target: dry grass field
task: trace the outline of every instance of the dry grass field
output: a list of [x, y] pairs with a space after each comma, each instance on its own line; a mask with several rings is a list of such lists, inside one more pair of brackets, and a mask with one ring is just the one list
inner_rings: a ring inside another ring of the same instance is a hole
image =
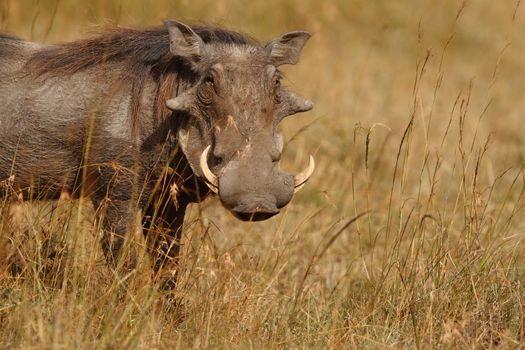
[[[0, 0], [0, 29], [34, 41], [50, 43], [74, 40], [88, 35], [96, 26], [113, 24], [133, 26], [158, 25], [166, 18], [198, 20], [243, 31], [263, 41], [290, 30], [304, 29], [314, 33], [298, 65], [285, 68], [286, 84], [317, 103], [313, 111], [287, 119], [282, 127], [287, 139], [282, 168], [297, 172], [313, 153], [317, 162], [316, 174], [283, 213], [265, 222], [244, 223], [234, 219], [215, 198], [191, 207], [186, 216], [180, 284], [169, 299], [151, 281], [147, 259], [128, 275], [119, 277], [106, 266], [99, 243], [100, 231], [92, 225], [93, 208], [81, 201], [18, 206], [14, 225], [5, 206], [0, 219], [0, 348], [4, 349], [326, 349], [454, 349], [517, 349], [525, 339], [525, 144], [525, 5], [516, 0], [441, 0], [336, 0], [330, 1], [148, 0]], [[143, 243], [138, 236], [130, 242], [143, 254]]]

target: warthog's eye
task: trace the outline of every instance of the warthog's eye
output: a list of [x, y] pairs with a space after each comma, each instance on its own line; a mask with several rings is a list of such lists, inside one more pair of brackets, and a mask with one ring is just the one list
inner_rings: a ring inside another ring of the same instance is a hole
[[278, 75], [274, 78], [274, 99], [277, 104], [281, 103], [281, 93], [280, 95], [281, 89], [281, 77], [282, 76]]
[[277, 77], [279, 78], [275, 79], [275, 91], [274, 95], [275, 103], [279, 104], [280, 102], [281, 104], [281, 77]]
[[202, 82], [202, 88], [198, 89], [197, 96], [200, 102], [205, 105], [208, 105], [212, 103], [213, 93], [217, 93], [216, 88], [216, 73], [210, 69], [204, 76]]
[[215, 79], [214, 75], [210, 72], [206, 74], [204, 78], [204, 83], [208, 85], [213, 86], [215, 83]]
[[276, 88], [280, 88], [281, 84], [281, 79], [282, 77], [280, 75], [276, 75], [274, 78], [274, 84]]

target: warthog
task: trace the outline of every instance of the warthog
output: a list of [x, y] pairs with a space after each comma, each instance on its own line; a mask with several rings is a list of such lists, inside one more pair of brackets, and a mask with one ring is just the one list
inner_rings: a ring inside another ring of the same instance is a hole
[[93, 203], [104, 231], [102, 245], [107, 260], [114, 265], [120, 252], [125, 233], [131, 229], [138, 212], [142, 211], [144, 233], [150, 242], [156, 272], [168, 261], [176, 262], [185, 209], [189, 203], [202, 201], [210, 193], [217, 193], [223, 205], [241, 220], [264, 220], [278, 213], [291, 199], [295, 191], [303, 185], [313, 172], [313, 157], [305, 171], [295, 176], [279, 170], [283, 141], [276, 127], [286, 116], [310, 110], [313, 104], [281, 86], [280, 65], [297, 64], [302, 49], [311, 34], [301, 31], [289, 32], [263, 45], [243, 34], [215, 27], [200, 25], [189, 26], [169, 19], [163, 27], [139, 30], [114, 28], [89, 39], [58, 45], [39, 45], [6, 35], [0, 37], [0, 197], [12, 196], [28, 199], [57, 199], [61, 193], [68, 193], [73, 197], [88, 196]]

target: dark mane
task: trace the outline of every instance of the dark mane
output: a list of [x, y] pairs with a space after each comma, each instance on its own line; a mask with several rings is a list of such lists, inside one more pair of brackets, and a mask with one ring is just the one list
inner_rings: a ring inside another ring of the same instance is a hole
[[[139, 72], [133, 72], [147, 66], [154, 66], [164, 59], [169, 52], [169, 43], [168, 32], [165, 27], [157, 27], [138, 30], [139, 29], [121, 28], [109, 28], [95, 37], [63, 44], [50, 46], [35, 52], [26, 63], [25, 67], [27, 71], [37, 76], [44, 75], [62, 76], [75, 73], [89, 67], [104, 63], [119, 62], [126, 64], [132, 75]], [[257, 45], [256, 41], [248, 36], [240, 33], [216, 27], [200, 25], [191, 26], [195, 31], [207, 43], [213, 42], [243, 45]]]
[[23, 40], [13, 35], [5, 33], [0, 33], [0, 40], [9, 41], [21, 41]]
[[[58, 45], [48, 46], [33, 53], [25, 64], [24, 69], [27, 74], [34, 77], [57, 77], [70, 75], [91, 67], [98, 66], [104, 67], [106, 63], [120, 63], [121, 67], [119, 79], [128, 82], [131, 87], [131, 100], [129, 113], [132, 130], [135, 136], [140, 128], [140, 117], [142, 96], [145, 82], [149, 76], [153, 75], [157, 83], [157, 91], [154, 100], [154, 108], [153, 113], [158, 121], [163, 120], [172, 113], [164, 107], [167, 99], [171, 98], [177, 79], [181, 73], [181, 63], [169, 54], [169, 38], [167, 29], [163, 27], [141, 29], [117, 28], [108, 29], [91, 38]], [[195, 25], [191, 28], [202, 38], [205, 43], [219, 43], [243, 45], [259, 45], [255, 40], [246, 35], [217, 27], [201, 25]]]
[[23, 42], [23, 40], [15, 36], [5, 33], [0, 33], [0, 57], [8, 56], [11, 55], [15, 55], [19, 43]]

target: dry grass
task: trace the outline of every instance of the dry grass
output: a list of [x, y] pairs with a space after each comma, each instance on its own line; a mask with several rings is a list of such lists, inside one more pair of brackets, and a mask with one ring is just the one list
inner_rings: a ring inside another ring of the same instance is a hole
[[[24, 229], [13, 229], [5, 219], [0, 220], [0, 348], [115, 348], [165, 349], [210, 348], [518, 348], [525, 335], [524, 253], [525, 226], [521, 218], [525, 201], [523, 118], [525, 111], [525, 73], [524, 10], [517, 0], [437, 1], [302, 1], [296, 0], [247, 3], [239, 1], [105, 1], [3, 0], [0, 4], [0, 28], [37, 41], [68, 41], [84, 35], [93, 24], [157, 24], [166, 17], [198, 19], [239, 29], [265, 40], [288, 30], [305, 29], [316, 33], [298, 66], [287, 68], [288, 84], [317, 103], [313, 113], [288, 119], [283, 127], [289, 141], [283, 167], [297, 170], [312, 152], [318, 164], [315, 176], [282, 215], [263, 223], [239, 223], [214, 200], [205, 202], [202, 217], [195, 205], [187, 216], [181, 281], [175, 293], [179, 304], [169, 304], [150, 281], [146, 263], [124, 278], [118, 278], [105, 266], [97, 239], [99, 230], [89, 225], [92, 209], [86, 205], [51, 204], [21, 207], [16, 214]], [[139, 252], [143, 242], [135, 240]]]

